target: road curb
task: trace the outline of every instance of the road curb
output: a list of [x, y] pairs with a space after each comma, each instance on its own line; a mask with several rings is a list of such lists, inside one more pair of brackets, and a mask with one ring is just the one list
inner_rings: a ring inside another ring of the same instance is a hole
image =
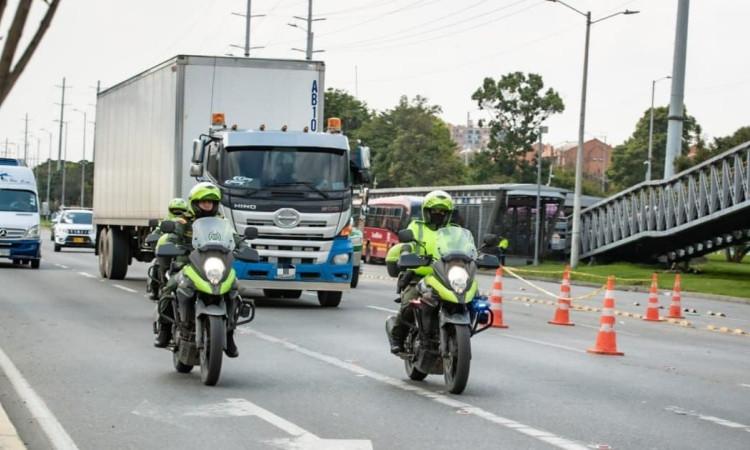
[[15, 427], [14, 426], [7, 415], [1, 404], [0, 405], [0, 449], [5, 450], [25, 450], [26, 447], [20, 438]]

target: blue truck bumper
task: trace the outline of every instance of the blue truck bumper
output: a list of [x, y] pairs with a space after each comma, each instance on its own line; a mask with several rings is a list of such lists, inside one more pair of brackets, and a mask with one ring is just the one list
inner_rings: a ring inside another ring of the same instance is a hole
[[23, 240], [0, 240], [0, 258], [16, 259], [33, 260], [41, 258], [41, 244], [39, 239], [25, 239]]
[[[233, 266], [237, 274], [238, 279], [248, 281], [254, 281], [254, 283], [249, 283], [247, 287], [254, 286], [262, 288], [318, 290], [348, 290], [351, 281], [352, 271], [352, 246], [348, 238], [338, 238], [334, 240], [326, 263], [318, 264], [304, 264], [286, 265], [268, 262], [250, 263], [235, 261]], [[333, 264], [333, 257], [342, 254], [350, 255], [346, 264]]]

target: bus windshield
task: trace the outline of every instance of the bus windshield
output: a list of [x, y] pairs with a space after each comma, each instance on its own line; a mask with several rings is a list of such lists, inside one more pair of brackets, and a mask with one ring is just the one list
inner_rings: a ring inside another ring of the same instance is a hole
[[346, 151], [341, 149], [281, 147], [240, 147], [229, 150], [222, 155], [209, 155], [209, 170], [223, 186], [230, 188], [259, 190], [269, 188], [306, 186], [312, 191], [320, 193], [325, 197], [325, 192], [342, 191], [350, 188], [349, 173], [349, 163]]

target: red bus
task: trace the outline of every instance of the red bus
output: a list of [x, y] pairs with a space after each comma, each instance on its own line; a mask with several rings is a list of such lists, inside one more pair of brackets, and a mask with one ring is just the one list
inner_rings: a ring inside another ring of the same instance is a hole
[[370, 263], [375, 259], [384, 261], [388, 250], [398, 242], [397, 232], [407, 227], [413, 218], [421, 218], [421, 205], [424, 197], [406, 196], [394, 196], [372, 199], [368, 200], [363, 233], [363, 257], [366, 263]]

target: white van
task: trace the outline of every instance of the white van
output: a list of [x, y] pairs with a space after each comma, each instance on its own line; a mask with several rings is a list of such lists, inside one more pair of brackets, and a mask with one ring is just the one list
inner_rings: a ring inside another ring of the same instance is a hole
[[0, 258], [11, 259], [14, 264], [24, 264], [29, 263], [33, 269], [39, 268], [41, 257], [40, 224], [39, 204], [36, 181], [33, 172], [30, 168], [21, 166], [0, 165]]

